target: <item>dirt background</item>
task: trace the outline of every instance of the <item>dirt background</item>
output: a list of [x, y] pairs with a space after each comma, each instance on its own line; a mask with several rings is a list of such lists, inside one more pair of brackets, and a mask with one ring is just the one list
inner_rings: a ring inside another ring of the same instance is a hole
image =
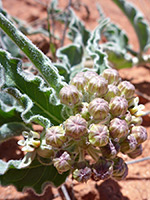
[[[80, 184], [75, 181], [72, 181], [70, 177], [67, 180], [65, 184], [70, 196], [72, 200], [90, 200], [88, 199], [97, 200], [150, 200], [150, 161], [146, 161], [130, 165], [129, 166], [129, 173], [126, 180], [118, 182], [111, 180], [96, 182], [90, 181], [86, 184]], [[85, 7], [81, 6], [79, 10], [76, 10], [77, 15], [83, 20], [89, 30], [93, 30], [97, 24], [97, 21], [99, 17], [96, 7], [96, 3], [100, 3], [107, 17], [109, 17], [121, 27], [126, 30], [130, 40], [130, 42], [137, 51], [138, 47], [138, 42], [133, 29], [127, 19], [111, 0], [81, 0], [83, 4], [87, 5], [90, 12], [89, 18], [87, 20], [87, 15]], [[10, 15], [15, 16], [31, 24], [34, 20], [46, 18], [46, 11], [43, 5], [37, 2], [39, 0], [3, 0], [3, 6]], [[139, 95], [141, 103], [145, 104], [145, 110], [150, 110], [150, 65], [148, 64], [144, 66], [134, 67], [130, 69], [123, 69], [119, 71], [122, 78], [129, 80], [135, 85], [138, 96]], [[51, 199], [60, 200], [65, 199], [61, 190], [49, 186], [40, 197], [36, 195], [30, 190], [23, 192], [25, 193], [18, 192], [12, 185], [7, 187], [0, 187], [0, 200], [53, 200]], [[14, 138], [0, 145], [0, 158], [5, 160], [14, 159], [20, 159], [23, 155], [17, 145], [17, 138]], [[30, 36], [30, 39], [41, 49], [46, 53], [48, 48], [48, 39], [42, 35], [39, 34], [35, 36]], [[146, 19], [150, 21], [149, 14], [150, 4], [149, 0], [138, 1], [136, 0], [132, 0], [142, 12], [144, 12]], [[150, 142], [149, 144], [150, 137], [148, 135], [148, 139], [143, 146], [143, 154], [139, 158], [145, 157], [150, 155]], [[148, 133], [150, 136], [150, 115], [144, 117], [143, 124], [147, 129]], [[60, 0], [60, 6], [64, 7], [68, 1]], [[124, 160], [131, 160], [125, 156], [124, 156]]]

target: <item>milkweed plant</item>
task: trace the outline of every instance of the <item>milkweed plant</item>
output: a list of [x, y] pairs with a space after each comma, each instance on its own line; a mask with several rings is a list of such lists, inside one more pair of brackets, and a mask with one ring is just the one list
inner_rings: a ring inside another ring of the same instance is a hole
[[[19, 58], [15, 58], [6, 50], [0, 49], [0, 84], [1, 88], [0, 93], [0, 141], [2, 142], [14, 136], [23, 135], [23, 139], [19, 140], [18, 143], [24, 153], [24, 158], [19, 160], [9, 160], [7, 163], [0, 159], [0, 182], [3, 186], [13, 184], [20, 192], [25, 188], [32, 188], [36, 193], [41, 193], [46, 184], [50, 183], [57, 187], [64, 183], [67, 177], [71, 174], [73, 179], [79, 182], [86, 182], [90, 179], [97, 181], [112, 178], [118, 181], [125, 179], [128, 173], [128, 167], [122, 156], [124, 154], [133, 159], [142, 154], [142, 144], [147, 138], [147, 133], [145, 128], [141, 125], [144, 105], [139, 104], [139, 99], [135, 94], [135, 88], [133, 84], [128, 81], [122, 80], [117, 70], [110, 67], [106, 48], [99, 44], [102, 32], [109, 33], [107, 30], [108, 24], [108, 19], [102, 19], [97, 27], [91, 32], [86, 29], [83, 24], [77, 17], [72, 10], [70, 10], [69, 35], [72, 43], [57, 50], [58, 62], [52, 63], [49, 58], [45, 55], [25, 36], [9, 21], [8, 17], [0, 13], [0, 27], [4, 33], [8, 35], [12, 40], [29, 59], [37, 69], [38, 73], [37, 75], [23, 69], [22, 62]], [[38, 132], [33, 129], [33, 124], [37, 124], [43, 127], [43, 132]], [[87, 66], [88, 60], [92, 61], [91, 65]]]

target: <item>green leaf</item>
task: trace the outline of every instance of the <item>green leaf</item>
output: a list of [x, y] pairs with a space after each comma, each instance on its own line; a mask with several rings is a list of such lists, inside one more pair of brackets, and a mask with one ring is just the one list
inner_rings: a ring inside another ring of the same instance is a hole
[[113, 0], [120, 8], [128, 18], [133, 26], [137, 35], [140, 46], [140, 52], [146, 51], [150, 44], [150, 30], [149, 26], [147, 22], [144, 18], [143, 14], [137, 9], [136, 9], [134, 5], [124, 0]]
[[24, 110], [21, 115], [23, 120], [27, 123], [34, 122], [35, 122], [47, 127], [50, 126], [50, 123], [57, 124], [59, 124], [63, 122], [63, 118], [61, 117], [61, 113], [62, 105], [59, 104], [59, 101], [56, 96], [55, 93], [54, 89], [49, 87], [46, 87], [45, 84], [44, 80], [40, 77], [27, 72], [23, 71], [21, 65], [21, 61], [18, 59], [12, 58], [9, 53], [3, 50], [0, 50], [0, 60], [1, 66], [3, 66], [5, 73], [4, 77], [5, 81], [3, 88], [7, 88], [7, 92], [13, 96], [19, 101], [21, 105], [23, 105]]
[[101, 38], [101, 33], [106, 25], [107, 25], [108, 21], [108, 19], [104, 19], [104, 21], [103, 19], [97, 28], [96, 26], [96, 28], [92, 33], [88, 41], [88, 44], [86, 49], [89, 56], [93, 59], [94, 63], [94, 68], [98, 74], [103, 73], [101, 72], [107, 68], [109, 68], [107, 60], [107, 56], [104, 52], [99, 44], [99, 42]]
[[43, 54], [43, 52], [39, 50], [36, 46], [32, 44], [30, 40], [17, 29], [4, 15], [0, 13], [0, 27], [15, 43], [25, 54], [35, 66], [38, 69], [46, 83], [50, 86], [55, 89], [57, 95], [59, 95], [59, 93], [60, 89], [64, 86], [63, 77], [60, 76], [57, 69], [54, 66], [47, 56]]
[[10, 137], [21, 135], [23, 131], [26, 131], [30, 129], [26, 127], [23, 123], [15, 122], [11, 122], [6, 124], [5, 124], [0, 127], [0, 142], [4, 142], [6, 140], [12, 138]]
[[0, 91], [0, 120], [1, 118], [0, 122], [0, 126], [1, 125], [5, 123], [16, 121], [21, 122], [22, 120], [20, 116], [20, 113], [24, 110], [22, 106], [23, 105], [20, 105], [16, 99], [10, 95], [5, 92]]
[[24, 168], [20, 169], [18, 165], [22, 162], [19, 160], [11, 160], [7, 163], [1, 160], [0, 161], [0, 184], [3, 186], [11, 185], [12, 184], [16, 187], [18, 191], [22, 191], [27, 188], [32, 188], [36, 193], [41, 194], [43, 190], [48, 183], [49, 183], [55, 186], [55, 187], [59, 187], [66, 179], [66, 178], [69, 174], [69, 172], [66, 172], [62, 174], [59, 174], [53, 165], [47, 166], [42, 165], [39, 161], [35, 159], [31, 164], [29, 167]]

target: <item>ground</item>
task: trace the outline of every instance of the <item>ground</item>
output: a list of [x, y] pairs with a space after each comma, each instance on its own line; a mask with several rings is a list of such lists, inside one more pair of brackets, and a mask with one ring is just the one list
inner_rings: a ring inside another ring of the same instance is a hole
[[[86, 184], [80, 184], [75, 181], [72, 181], [70, 177], [67, 180], [65, 185], [70, 195], [71, 199], [82, 200], [88, 200], [90, 199], [97, 200], [150, 200], [150, 192], [149, 188], [150, 182], [150, 161], [145, 161], [135, 164], [129, 165], [129, 173], [126, 180], [118, 182], [111, 180], [96, 182], [90, 181]], [[150, 68], [149, 64], [144, 66], [134, 67], [130, 69], [123, 69], [118, 71], [123, 79], [130, 80], [135, 86], [137, 95], [139, 95], [141, 103], [145, 104], [146, 111], [150, 110]], [[33, 21], [36, 19], [44, 19], [46, 16], [46, 11], [42, 5], [40, 4], [38, 0], [3, 0], [3, 6], [7, 11], [10, 14], [31, 23]], [[18, 192], [12, 185], [7, 187], [0, 187], [0, 200], [47, 200], [53, 199], [58, 200], [64, 199], [61, 190], [49, 186], [45, 191], [40, 197], [36, 195], [30, 190], [23, 192], [25, 193]], [[125, 16], [123, 16], [121, 12], [114, 3], [110, 0], [98, 0], [103, 9], [106, 15], [110, 17], [113, 21], [118, 23], [121, 27], [125, 29], [129, 37], [131, 43], [137, 51], [138, 47], [138, 42], [136, 36], [132, 27]], [[96, 9], [96, 4], [97, 0], [82, 0], [82, 2], [88, 6], [90, 13], [89, 18], [87, 18], [87, 14], [84, 6], [79, 9], [81, 10], [76, 11], [79, 17], [83, 20], [87, 27], [91, 30], [97, 25], [98, 13]], [[5, 160], [21, 158], [22, 154], [16, 143], [18, 138], [14, 138], [0, 145], [0, 158]], [[147, 129], [148, 133], [148, 139], [143, 145], [143, 154], [138, 158], [149, 156], [150, 148], [150, 115], [144, 117], [143, 124]], [[30, 37], [35, 44], [44, 51], [47, 46], [47, 39], [40, 35]], [[150, 5], [147, 0], [143, 0], [143, 4], [139, 1], [132, 0], [133, 3], [137, 2], [137, 7], [139, 7], [145, 14], [148, 20], [148, 8]], [[60, 0], [60, 5], [64, 7], [64, 0]], [[124, 157], [125, 160], [129, 160], [125, 155]]]

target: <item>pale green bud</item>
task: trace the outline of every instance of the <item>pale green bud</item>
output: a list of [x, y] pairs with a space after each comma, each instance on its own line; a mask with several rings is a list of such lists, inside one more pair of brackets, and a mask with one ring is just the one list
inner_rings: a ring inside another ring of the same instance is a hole
[[130, 99], [134, 96], [135, 90], [135, 88], [133, 84], [132, 84], [128, 81], [123, 81], [119, 83], [118, 87], [121, 92], [121, 95], [124, 95], [126, 99]]
[[92, 124], [89, 129], [89, 142], [93, 145], [97, 147], [101, 147], [107, 145], [107, 144], [109, 140], [109, 132], [107, 126], [98, 124]]
[[123, 97], [119, 97], [117, 96], [112, 99], [111, 100], [109, 105], [110, 109], [110, 113], [114, 116], [116, 117], [118, 116], [125, 115], [125, 112], [126, 114], [128, 108], [128, 104], [127, 100]]
[[109, 102], [110, 102], [110, 100], [116, 96], [120, 96], [121, 94], [121, 93], [117, 86], [116, 86], [112, 84], [110, 85], [108, 85], [108, 90], [104, 97], [105, 100]]
[[104, 80], [106, 79], [101, 76], [94, 76], [96, 77], [92, 77], [89, 81], [87, 91], [91, 94], [95, 94], [96, 97], [100, 97], [104, 95], [108, 90], [108, 81]]
[[128, 169], [127, 165], [122, 158], [118, 157], [114, 158], [116, 159], [113, 159], [114, 164], [113, 167], [113, 172], [112, 176], [115, 180], [119, 181], [125, 179], [128, 174]]
[[[119, 140], [121, 138], [127, 136], [129, 131], [127, 122], [124, 120], [122, 120], [118, 118], [115, 118], [111, 120], [110, 123], [109, 129], [110, 133], [110, 135], [113, 139], [117, 139]], [[116, 140], [114, 140], [116, 141], [118, 140]]]
[[99, 75], [95, 72], [93, 71], [87, 71], [85, 72], [84, 73], [84, 77], [87, 81], [91, 80], [92, 77], [95, 77]]
[[36, 151], [38, 155], [44, 158], [50, 158], [54, 156], [54, 151], [52, 147], [52, 146], [46, 144], [46, 141], [44, 137], [41, 142], [41, 144], [39, 148], [38, 147]]
[[108, 102], [101, 98], [96, 98], [90, 102], [89, 107], [89, 112], [92, 117], [96, 120], [102, 120], [106, 118], [109, 112], [109, 106]]
[[59, 94], [61, 103], [67, 105], [69, 107], [74, 107], [75, 105], [80, 103], [82, 99], [82, 95], [77, 88], [73, 85], [69, 85], [65, 86], [61, 89]]
[[87, 83], [86, 79], [82, 76], [75, 76], [71, 81], [71, 83], [69, 84], [76, 86], [76, 87], [79, 91], [84, 92], [85, 91], [85, 87]]
[[46, 142], [47, 144], [52, 146], [58, 148], [62, 147], [65, 142], [66, 142], [67, 138], [66, 138], [64, 129], [60, 126], [53, 126], [47, 129], [46, 130], [46, 136], [45, 134]]
[[74, 113], [77, 114], [77, 113], [81, 115], [82, 117], [83, 118], [88, 121], [90, 119], [90, 115], [88, 110], [89, 104], [86, 102], [81, 102], [83, 103], [74, 108]]
[[135, 150], [138, 144], [136, 139], [133, 135], [129, 135], [124, 139], [126, 140], [123, 140], [120, 144], [120, 151], [125, 154], [129, 153]]
[[110, 69], [105, 69], [102, 74], [102, 75], [108, 82], [108, 84], [112, 84], [117, 85], [120, 81], [120, 79], [118, 71], [114, 69], [108, 68]]
[[77, 115], [69, 117], [65, 122], [64, 124], [65, 128], [66, 135], [67, 135], [73, 138], [78, 140], [79, 138], [80, 140], [80, 137], [86, 134], [88, 129], [87, 128], [87, 124], [86, 120], [82, 118], [80, 114], [77, 114]]
[[71, 169], [71, 159], [70, 155], [66, 152], [63, 152], [59, 157], [55, 158], [52, 160], [55, 167], [57, 169], [58, 173], [62, 174], [62, 173], [67, 171]]

